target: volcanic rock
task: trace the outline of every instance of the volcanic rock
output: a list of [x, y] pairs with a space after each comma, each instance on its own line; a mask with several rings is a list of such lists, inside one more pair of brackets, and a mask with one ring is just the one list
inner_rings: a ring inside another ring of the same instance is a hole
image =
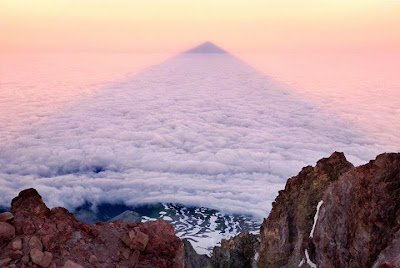
[[399, 245], [400, 215], [400, 153], [380, 154], [376, 159], [365, 165], [350, 170], [329, 187], [324, 195], [323, 200], [315, 230], [315, 235], [313, 240], [315, 247], [315, 258], [317, 266], [321, 268], [328, 267], [378, 267], [384, 264], [390, 267], [400, 267], [400, 249]]
[[5, 259], [0, 259], [0, 267], [2, 267], [10, 263], [12, 260], [11, 258], [3, 258]]
[[[120, 220], [110, 223], [100, 223], [93, 225], [86, 224], [79, 221], [69, 212], [63, 208], [48, 209], [35, 189], [28, 189], [23, 191], [12, 201], [11, 208], [14, 218], [9, 222], [0, 222], [2, 238], [0, 245], [0, 260], [7, 264], [17, 267], [28, 267], [30, 262], [39, 267], [129, 267], [134, 266], [142, 268], [153, 267], [184, 268], [184, 253], [182, 240], [175, 236], [173, 227], [166, 222], [160, 220], [148, 223], [127, 223]], [[128, 246], [122, 240], [126, 236], [130, 239]]]
[[10, 223], [4, 222], [0, 222], [0, 243], [4, 243], [11, 240], [15, 235], [15, 229]]
[[30, 255], [32, 262], [40, 266], [41, 267], [48, 267], [50, 264], [52, 260], [52, 255], [51, 253], [46, 251], [44, 252], [36, 248], [32, 248], [30, 252]]
[[280, 191], [278, 196], [273, 204], [272, 209], [267, 219], [264, 220], [260, 231], [261, 243], [259, 254], [258, 266], [275, 268], [282, 267], [297, 267], [301, 261], [305, 256], [305, 251], [308, 247], [309, 240], [317, 205], [321, 199], [327, 187], [336, 180], [344, 173], [354, 166], [347, 161], [343, 153], [335, 152], [328, 158], [324, 158], [318, 161], [315, 167], [308, 166], [302, 169], [298, 175], [289, 179], [284, 190]]
[[22, 245], [22, 240], [19, 238], [17, 238], [15, 239], [9, 243], [8, 248], [11, 250], [21, 250], [23, 246]]
[[211, 268], [211, 262], [210, 258], [206, 255], [201, 255], [196, 252], [191, 244], [188, 239], [183, 239], [185, 254], [185, 268]]
[[0, 222], [6, 222], [14, 218], [14, 215], [10, 212], [2, 212], [4, 213], [0, 213]]
[[259, 247], [259, 242], [258, 235], [251, 234], [247, 233], [242, 233], [228, 240], [221, 240], [221, 247], [214, 247], [213, 252], [212, 263], [212, 267], [219, 268], [223, 268], [228, 267], [233, 268], [256, 267], [256, 261], [254, 257]]
[[136, 212], [128, 210], [114, 217], [107, 221], [108, 222], [112, 222], [117, 220], [121, 220], [125, 222], [130, 223], [141, 222], [142, 218], [140, 214]]
[[29, 240], [28, 245], [30, 249], [38, 249], [40, 251], [44, 250], [43, 249], [43, 245], [39, 238], [35, 236], [32, 236]]
[[74, 262], [70, 260], [67, 260], [63, 266], [63, 268], [84, 268], [83, 266]]

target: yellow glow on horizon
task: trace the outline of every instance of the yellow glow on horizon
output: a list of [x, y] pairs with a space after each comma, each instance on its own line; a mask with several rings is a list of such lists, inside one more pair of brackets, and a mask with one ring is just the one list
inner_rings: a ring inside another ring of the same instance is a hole
[[68, 0], [0, 0], [0, 51], [90, 51], [99, 52], [103, 51], [118, 52], [175, 52], [202, 41], [211, 40], [232, 51], [239, 52], [344, 50], [399, 50], [400, 43], [400, 1], [392, 0], [339, 0], [335, 1], [319, 0], [267, 0], [263, 1], [251, 0], [185, 0], [149, 0], [145, 1], [131, 0], [84, 0], [80, 1]]

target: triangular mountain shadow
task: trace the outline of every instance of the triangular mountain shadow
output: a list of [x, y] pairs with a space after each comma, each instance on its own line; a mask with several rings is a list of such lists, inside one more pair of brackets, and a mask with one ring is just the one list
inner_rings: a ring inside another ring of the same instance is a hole
[[213, 43], [209, 41], [207, 41], [191, 49], [186, 51], [185, 53], [191, 53], [206, 54], [210, 53], [215, 54], [227, 54], [228, 52], [219, 47]]
[[[51, 194], [60, 205], [72, 207], [79, 200], [90, 199], [97, 203], [119, 200], [128, 204], [143, 203], [176, 203], [213, 208], [223, 212], [248, 213], [262, 218], [270, 208], [278, 190], [282, 188], [287, 177], [293, 175], [304, 166], [336, 151], [344, 151], [349, 160], [356, 164], [370, 159], [386, 149], [351, 123], [299, 96], [283, 85], [264, 75], [229, 53], [195, 57], [186, 53], [182, 53], [131, 78], [111, 85], [102, 91], [67, 106], [42, 123], [20, 132], [18, 138], [0, 147], [0, 184], [18, 180], [18, 187], [27, 188], [33, 184], [46, 186], [45, 198]], [[188, 51], [224, 51], [211, 43], [206, 43]]]

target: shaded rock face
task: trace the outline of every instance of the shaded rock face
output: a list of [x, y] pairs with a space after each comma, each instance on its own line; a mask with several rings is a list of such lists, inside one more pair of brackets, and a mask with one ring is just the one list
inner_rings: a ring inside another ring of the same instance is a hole
[[[303, 168], [298, 175], [289, 179], [284, 190], [280, 191], [278, 196], [273, 204], [272, 210], [261, 226], [260, 234], [261, 242], [259, 253], [258, 264], [259, 267], [298, 267], [301, 262], [305, 257], [306, 251], [309, 247], [310, 239], [310, 233], [312, 229], [317, 205], [322, 198], [324, 193], [328, 186], [337, 180], [339, 176], [351, 169], [353, 165], [347, 161], [343, 153], [334, 152], [329, 158], [324, 158], [318, 161], [315, 167], [310, 166]], [[306, 253], [313, 254], [312, 250]]]
[[245, 268], [256, 267], [256, 261], [254, 257], [259, 247], [259, 240], [258, 235], [251, 234], [247, 233], [242, 233], [228, 240], [221, 240], [221, 247], [215, 247], [213, 251], [212, 262], [212, 267], [219, 268]]
[[316, 225], [314, 238], [316, 263], [320, 268], [329, 267], [400, 267], [400, 154], [383, 154], [367, 164], [353, 169], [345, 174], [328, 188], [323, 198], [323, 204], [320, 209], [318, 221]]
[[[70, 213], [63, 208], [54, 208], [50, 210], [43, 202], [41, 196], [32, 188], [21, 192], [18, 197], [14, 198], [11, 205], [11, 214], [2, 215], [3, 220], [7, 218], [7, 222], [0, 222], [4, 225], [7, 224], [7, 233], [11, 234], [0, 241], [0, 266], [7, 265], [11, 267], [40, 267], [169, 267], [184, 268], [184, 250], [182, 241], [176, 237], [172, 226], [161, 220], [151, 222], [147, 224], [139, 223], [125, 223], [120, 220], [110, 223], [91, 225], [80, 222]], [[15, 230], [13, 235], [11, 229]]]
[[201, 255], [196, 252], [191, 244], [188, 239], [183, 239], [185, 255], [185, 268], [211, 268], [211, 262], [210, 258], [206, 255]]

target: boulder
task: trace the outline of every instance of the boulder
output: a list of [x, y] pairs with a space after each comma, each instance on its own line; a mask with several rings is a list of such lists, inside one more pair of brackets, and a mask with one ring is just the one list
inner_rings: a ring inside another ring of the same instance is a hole
[[43, 249], [43, 245], [40, 239], [36, 236], [33, 236], [29, 239], [28, 244], [29, 248], [32, 249], [38, 249], [40, 251], [44, 250]]
[[134, 229], [130, 231], [121, 238], [124, 243], [129, 247], [134, 250], [136, 250], [143, 251], [146, 247], [149, 240], [149, 236], [139, 230], [139, 228], [134, 228]]
[[42, 200], [42, 198], [36, 190], [32, 188], [21, 191], [18, 196], [13, 199], [11, 203], [11, 211], [16, 217], [16, 212], [21, 213], [25, 212], [33, 216], [49, 216], [50, 211], [47, 207]]
[[10, 258], [3, 258], [5, 259], [0, 259], [0, 267], [2, 267], [7, 265], [13, 260]]
[[0, 245], [5, 242], [9, 241], [14, 238], [15, 234], [15, 228], [10, 224], [6, 222], [0, 222]]
[[34, 263], [40, 266], [41, 267], [48, 267], [50, 264], [52, 260], [52, 255], [50, 252], [46, 252], [48, 251], [43, 252], [36, 248], [34, 248], [30, 250], [30, 257], [33, 263]]
[[9, 243], [8, 248], [14, 251], [17, 250], [21, 250], [23, 248], [22, 241], [20, 238], [17, 238], [13, 240]]
[[14, 215], [10, 212], [2, 212], [4, 213], [0, 213], [0, 222], [6, 222], [14, 218]]
[[63, 266], [61, 267], [66, 268], [84, 268], [83, 266], [70, 260], [67, 260]]

